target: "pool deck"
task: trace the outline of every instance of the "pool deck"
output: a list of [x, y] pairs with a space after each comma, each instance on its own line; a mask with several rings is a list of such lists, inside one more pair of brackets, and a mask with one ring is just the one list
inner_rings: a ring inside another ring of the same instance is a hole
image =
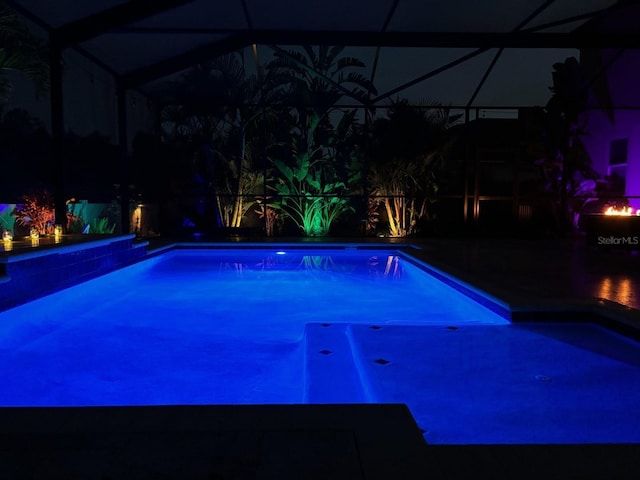
[[588, 245], [583, 237], [548, 239], [493, 239], [489, 238], [435, 239], [419, 241], [421, 250], [411, 251], [413, 255], [459, 279], [504, 302], [515, 312], [540, 313], [539, 319], [546, 316], [550, 319], [573, 316], [573, 312], [581, 312], [585, 317], [592, 315], [608, 320], [611, 326], [628, 336], [640, 339], [640, 251], [626, 250], [598, 249]]
[[640, 309], [640, 251], [598, 249], [587, 245], [583, 237], [525, 240], [480, 238], [423, 240], [417, 243], [424, 249], [417, 255], [429, 261], [444, 265], [450, 273], [461, 277], [498, 296], [534, 306], [551, 304], [571, 306], [601, 300], [629, 308]]
[[[516, 445], [428, 445], [403, 405], [222, 406], [126, 407], [87, 409], [0, 409], [0, 478], [30, 478], [191, 479], [463, 479], [472, 478], [619, 479], [640, 479], [640, 444]], [[413, 243], [412, 255], [517, 309], [553, 312], [603, 312], [631, 329], [640, 330], [640, 253], [627, 251], [597, 250], [587, 246], [584, 237], [535, 240], [479, 238], [385, 240], [381, 239], [330, 239], [334, 242], [401, 245]], [[151, 239], [149, 250], [172, 244], [172, 239]], [[283, 239], [258, 241], [262, 244], [284, 243]]]

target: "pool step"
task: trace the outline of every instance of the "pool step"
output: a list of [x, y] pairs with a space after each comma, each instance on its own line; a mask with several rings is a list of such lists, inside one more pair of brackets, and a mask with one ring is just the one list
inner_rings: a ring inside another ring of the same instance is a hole
[[306, 324], [305, 329], [305, 403], [366, 403], [367, 401], [354, 361], [351, 347], [347, 333], [348, 324], [337, 324], [322, 323], [320, 324]]

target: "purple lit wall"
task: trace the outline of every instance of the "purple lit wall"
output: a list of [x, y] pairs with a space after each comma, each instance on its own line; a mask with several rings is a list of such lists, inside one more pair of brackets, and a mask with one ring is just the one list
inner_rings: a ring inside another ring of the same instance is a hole
[[626, 188], [626, 195], [630, 197], [639, 197], [637, 198], [630, 198], [629, 203], [636, 209], [640, 209], [640, 114], [638, 120], [638, 121], [633, 127], [631, 136], [629, 140], [629, 157], [627, 169]]
[[[640, 209], [640, 109], [629, 108], [640, 106], [640, 89], [637, 82], [640, 77], [640, 50], [627, 50], [608, 66], [605, 75], [598, 78], [596, 72], [611, 61], [616, 52], [606, 50], [599, 52], [582, 52], [581, 61], [589, 78], [596, 75], [597, 80], [593, 82], [589, 100], [591, 108], [586, 117], [587, 135], [584, 136], [583, 141], [592, 159], [594, 168], [603, 176], [608, 175], [609, 163], [609, 149], [612, 141], [623, 139], [627, 139], [627, 154], [625, 195], [629, 198], [629, 203], [636, 209]], [[600, 107], [607, 106], [614, 106], [608, 109]]]

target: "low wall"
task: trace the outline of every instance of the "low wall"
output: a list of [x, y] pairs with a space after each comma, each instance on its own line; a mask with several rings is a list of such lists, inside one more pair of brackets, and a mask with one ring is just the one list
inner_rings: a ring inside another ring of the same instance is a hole
[[91, 240], [87, 240], [51, 246], [45, 244], [36, 248], [17, 248], [3, 253], [0, 257], [0, 311], [8, 309], [110, 272], [139, 261], [146, 256], [146, 248], [148, 242], [134, 243], [135, 235], [125, 235]]
[[619, 249], [627, 249], [636, 250], [640, 249], [640, 216], [635, 215], [628, 216], [588, 215], [586, 222], [586, 227], [587, 241], [589, 245], [602, 248]]

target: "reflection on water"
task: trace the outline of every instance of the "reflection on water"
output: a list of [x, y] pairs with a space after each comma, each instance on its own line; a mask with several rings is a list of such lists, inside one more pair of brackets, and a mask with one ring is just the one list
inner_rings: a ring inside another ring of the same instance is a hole
[[311, 271], [316, 270], [324, 271], [329, 270], [334, 268], [335, 264], [334, 260], [331, 256], [309, 255], [304, 255], [300, 263], [300, 267], [301, 267], [305, 270]]
[[241, 276], [243, 271], [279, 271], [330, 272], [349, 272], [363, 274], [366, 270], [371, 277], [386, 277], [394, 279], [398, 279], [402, 277], [404, 271], [398, 255], [390, 254], [377, 254], [369, 256], [365, 262], [359, 260], [355, 263], [347, 257], [331, 255], [327, 253], [310, 255], [306, 254], [280, 254], [268, 254], [251, 258], [246, 258], [241, 261], [222, 261], [219, 265], [220, 271], [235, 271]]
[[632, 302], [634, 295], [631, 279], [625, 277], [616, 279], [607, 276], [598, 284], [597, 289], [596, 296], [605, 299], [621, 304], [628, 305]]
[[[170, 309], [175, 310], [185, 303], [192, 317], [210, 318], [213, 312], [216, 318], [233, 318], [234, 326], [251, 325], [258, 311], [263, 319], [259, 326], [279, 325], [293, 327], [285, 335], [299, 337], [302, 333], [302, 324], [327, 322], [352, 322], [453, 324], [460, 323], [504, 324], [507, 320], [421, 269], [393, 251], [332, 251], [318, 249], [301, 251], [290, 250], [286, 252], [237, 250], [201, 251], [175, 251], [165, 257], [157, 257], [148, 269], [139, 264], [130, 273], [143, 276], [126, 281], [127, 298], [149, 298], [154, 306], [170, 299]], [[147, 311], [151, 307], [141, 304], [138, 308]], [[135, 294], [133, 285], [142, 292]], [[112, 298], [119, 298], [119, 293], [114, 293]]]

